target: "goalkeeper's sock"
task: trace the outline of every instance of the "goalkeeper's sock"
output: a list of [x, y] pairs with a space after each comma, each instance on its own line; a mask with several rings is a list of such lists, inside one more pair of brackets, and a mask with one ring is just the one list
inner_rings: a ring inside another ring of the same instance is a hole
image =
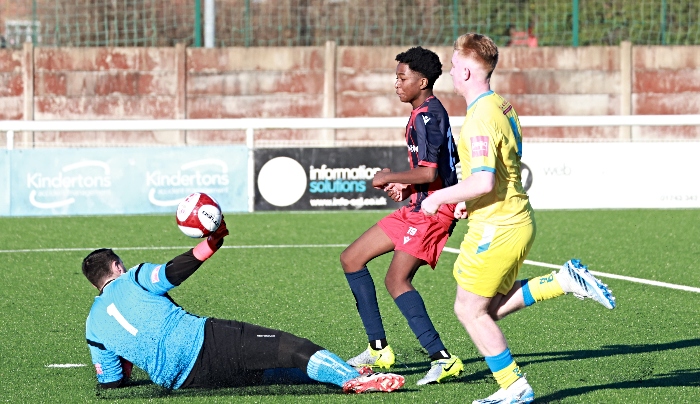
[[312, 355], [307, 365], [307, 375], [314, 380], [321, 382], [334, 384], [341, 387], [349, 380], [359, 376], [359, 372], [336, 355], [327, 350], [321, 350]]
[[507, 348], [502, 353], [494, 356], [488, 356], [484, 358], [488, 366], [501, 388], [506, 389], [523, 375], [512, 357], [510, 350]]
[[375, 285], [367, 267], [366, 266], [359, 271], [345, 274], [347, 280], [351, 290], [355, 298], [358, 311], [366, 331], [369, 340], [381, 340], [386, 338], [377, 301]]
[[530, 279], [531, 280], [521, 280], [522, 290], [524, 301], [526, 306], [529, 306], [537, 302], [554, 298], [566, 294], [552, 272], [551, 274]]
[[427, 350], [430, 356], [446, 349], [428, 315], [423, 299], [416, 290], [412, 290], [399, 295], [394, 301], [408, 322], [409, 326], [423, 347]]

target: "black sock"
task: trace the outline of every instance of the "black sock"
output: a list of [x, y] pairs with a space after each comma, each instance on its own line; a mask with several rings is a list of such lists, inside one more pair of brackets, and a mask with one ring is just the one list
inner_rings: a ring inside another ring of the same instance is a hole
[[386, 348], [388, 345], [386, 338], [370, 341], [370, 346], [375, 350], [380, 350]]
[[437, 352], [430, 357], [432, 361], [442, 359], [449, 359], [451, 356], [447, 350], [446, 349]]

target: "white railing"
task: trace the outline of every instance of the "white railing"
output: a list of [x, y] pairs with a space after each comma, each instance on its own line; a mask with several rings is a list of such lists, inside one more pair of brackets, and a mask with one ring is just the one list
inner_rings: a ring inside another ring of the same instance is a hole
[[[20, 131], [33, 132], [52, 131], [69, 132], [92, 131], [182, 131], [205, 130], [245, 130], [249, 147], [253, 147], [254, 131], [261, 129], [355, 129], [378, 128], [404, 128], [407, 121], [405, 117], [355, 117], [351, 118], [252, 118], [230, 119], [173, 119], [151, 120], [56, 120], [36, 121], [4, 120], [0, 121], [0, 132], [7, 132], [7, 149], [11, 150], [14, 146], [14, 133]], [[595, 116], [521, 116], [520, 121], [522, 127], [581, 127], [614, 126], [626, 127], [633, 126], [693, 126], [700, 125], [700, 115], [597, 115]], [[453, 128], [461, 127], [465, 117], [452, 117], [449, 122]]]

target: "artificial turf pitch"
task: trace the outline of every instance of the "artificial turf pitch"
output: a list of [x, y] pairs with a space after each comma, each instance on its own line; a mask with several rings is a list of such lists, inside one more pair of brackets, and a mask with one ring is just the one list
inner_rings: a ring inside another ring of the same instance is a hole
[[[94, 248], [113, 247], [129, 267], [144, 261], [165, 262], [197, 244], [180, 233], [172, 215], [134, 216], [0, 218], [0, 381], [0, 402], [32, 403], [105, 402], [141, 402], [344, 403], [355, 402], [418, 403], [466, 403], [492, 394], [498, 386], [452, 311], [456, 286], [451, 271], [456, 254], [444, 251], [435, 271], [423, 266], [413, 283], [425, 300], [428, 311], [447, 348], [466, 363], [462, 377], [438, 385], [416, 386], [416, 382], [428, 371], [430, 362], [382, 284], [391, 255], [382, 256], [368, 264], [375, 282], [389, 342], [398, 356], [393, 372], [406, 376], [406, 384], [399, 392], [344, 396], [337, 387], [322, 385], [273, 385], [233, 389], [168, 391], [152, 384], [145, 373], [135, 368], [131, 387], [107, 391], [98, 389], [85, 338], [84, 323], [96, 291], [80, 273], [81, 259]], [[538, 234], [528, 260], [558, 265], [577, 257], [593, 271], [693, 287], [689, 292], [625, 280], [600, 278], [614, 291], [619, 307], [610, 311], [591, 300], [581, 301], [570, 295], [540, 303], [500, 321], [515, 358], [536, 392], [536, 403], [700, 403], [700, 209], [680, 210], [537, 211]], [[182, 285], [169, 293], [182, 307], [197, 315], [236, 319], [283, 330], [305, 337], [348, 359], [366, 348], [367, 340], [338, 259], [341, 250], [388, 212], [382, 211], [365, 212], [225, 214], [231, 233], [222, 249]], [[532, 277], [552, 272], [551, 268], [525, 264], [519, 278]], [[467, 222], [461, 221], [447, 244], [458, 249]], [[51, 367], [71, 364], [79, 367]]]

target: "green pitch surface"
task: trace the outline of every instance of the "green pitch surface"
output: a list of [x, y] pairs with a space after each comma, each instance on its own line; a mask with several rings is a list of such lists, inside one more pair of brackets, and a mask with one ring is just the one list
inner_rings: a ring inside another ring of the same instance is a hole
[[[456, 254], [445, 251], [435, 271], [422, 267], [414, 281], [447, 348], [464, 360], [466, 372], [458, 379], [438, 385], [416, 386], [430, 366], [427, 358], [382, 284], [390, 256], [379, 257], [368, 265], [376, 283], [388, 338], [398, 358], [394, 371], [406, 376], [406, 386], [397, 392], [348, 396], [328, 385], [267, 386], [236, 389], [167, 391], [152, 384], [141, 370], [135, 369], [132, 386], [111, 391], [98, 390], [84, 335], [84, 322], [96, 291], [81, 274], [81, 259], [94, 248], [113, 247], [128, 267], [144, 261], [163, 262], [197, 244], [179, 232], [171, 215], [51, 218], [0, 218], [0, 401], [21, 403], [140, 402], [348, 403], [352, 402], [463, 403], [490, 395], [498, 387], [452, 311], [456, 285], [450, 270]], [[600, 277], [613, 289], [619, 306], [612, 312], [591, 300], [581, 301], [570, 295], [540, 303], [500, 321], [514, 356], [534, 388], [539, 403], [700, 403], [700, 210], [609, 210], [605, 211], [538, 211], [538, 236], [520, 277], [532, 277], [552, 272], [545, 264], [560, 265], [570, 258], [579, 258], [593, 271], [629, 277], [622, 279]], [[193, 314], [236, 319], [284, 330], [306, 337], [347, 359], [365, 349], [367, 342], [355, 305], [339, 264], [339, 253], [354, 239], [388, 212], [339, 212], [326, 214], [286, 213], [227, 214], [227, 221], [232, 232], [223, 249], [170, 295]], [[458, 248], [466, 223], [461, 221], [447, 247]], [[638, 282], [645, 280], [687, 286], [689, 291]]]

